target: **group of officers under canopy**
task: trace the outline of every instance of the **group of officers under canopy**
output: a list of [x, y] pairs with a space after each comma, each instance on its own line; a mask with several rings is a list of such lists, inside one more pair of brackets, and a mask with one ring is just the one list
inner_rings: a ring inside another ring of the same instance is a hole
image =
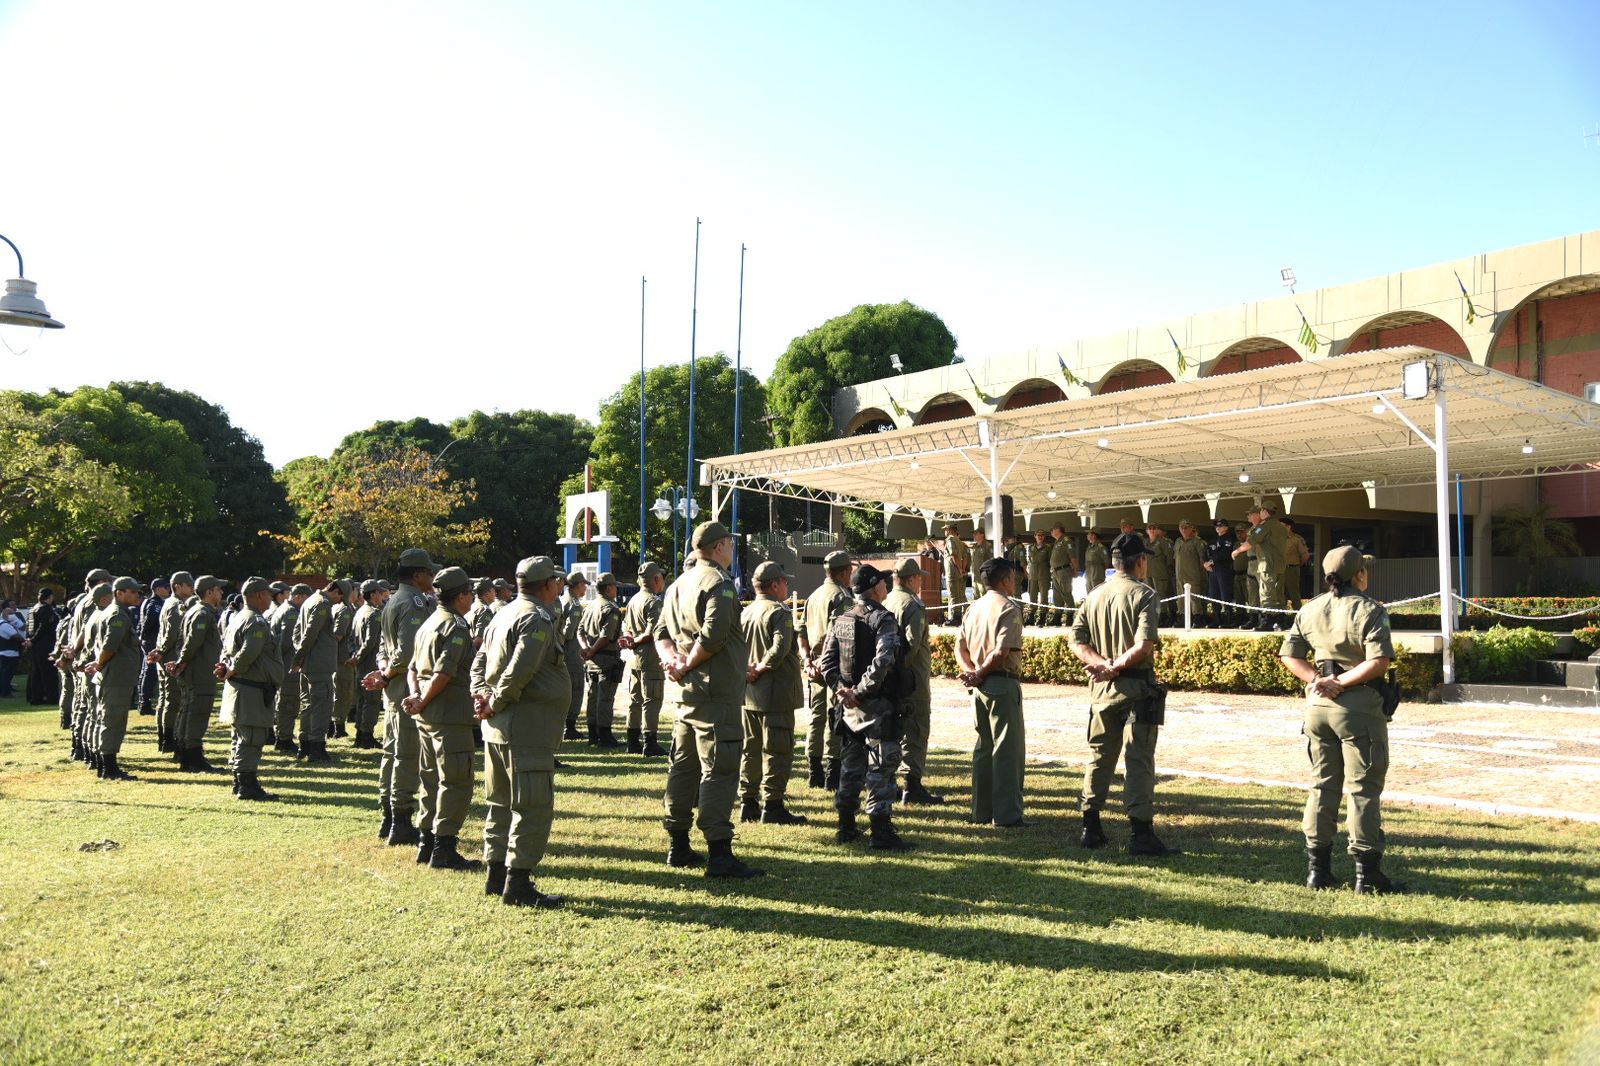
[[[798, 628], [789, 605], [789, 574], [770, 560], [755, 569], [755, 600], [742, 605], [731, 572], [735, 538], [715, 520], [695, 528], [684, 572], [670, 585], [654, 562], [640, 567], [641, 589], [622, 610], [612, 574], [600, 574], [591, 598], [585, 578], [540, 555], [519, 562], [513, 584], [471, 578], [461, 567], [441, 567], [421, 548], [401, 552], [392, 580], [332, 580], [319, 590], [248, 577], [227, 620], [219, 616], [227, 581], [174, 573], [153, 648], [141, 647], [134, 622], [144, 589], [136, 580], [94, 569], [67, 608], [53, 656], [63, 676], [62, 725], [72, 731], [72, 755], [112, 782], [132, 779], [118, 761], [144, 666], [157, 669], [157, 743], [185, 771], [209, 771], [202, 746], [219, 685], [236, 797], [271, 801], [258, 776], [268, 746], [315, 764], [329, 760], [327, 743], [354, 720], [357, 747], [381, 745], [378, 835], [435, 869], [487, 871], [484, 890], [515, 906], [560, 906], [531, 880], [551, 833], [560, 744], [577, 738], [584, 708], [589, 744], [616, 749], [611, 709], [624, 672], [628, 672], [627, 752], [666, 760], [663, 824], [672, 868], [702, 867], [709, 878], [749, 878], [762, 873], [733, 854], [735, 803], [741, 821], [798, 826], [807, 820], [787, 807], [798, 707], [807, 706], [808, 785], [832, 793], [839, 845], [863, 838], [857, 815], [865, 805], [868, 847], [889, 853], [909, 849], [893, 821], [894, 806], [944, 803], [924, 785], [931, 710], [931, 656], [920, 561], [907, 557], [890, 573], [836, 551], [825, 559], [826, 580], [806, 599]], [[1393, 653], [1386, 610], [1367, 594], [1367, 562], [1357, 549], [1341, 546], [1322, 559], [1324, 592], [1301, 607], [1282, 642], [1281, 658], [1307, 688], [1304, 727], [1313, 779], [1304, 814], [1309, 888], [1335, 887], [1332, 855], [1342, 794], [1350, 792], [1348, 828], [1358, 893], [1402, 890], [1383, 874], [1380, 802], [1387, 765], [1387, 721], [1395, 700], [1385, 678]], [[1120, 754], [1131, 855], [1176, 855], [1154, 832], [1155, 753], [1166, 696], [1155, 672], [1160, 597], [1147, 581], [1152, 554], [1145, 539], [1126, 532], [1108, 546], [1109, 571], [1076, 610], [1069, 640], [1091, 679], [1080, 845], [1093, 850], [1111, 842], [1101, 818]], [[954, 646], [960, 678], [973, 700], [972, 823], [1024, 829], [1025, 732], [1021, 680], [1023, 603], [1017, 599], [1020, 570], [1002, 556], [977, 567], [983, 593], [967, 609]], [[458, 836], [469, 813], [480, 745], [486, 806], [482, 861], [461, 855]], [[656, 735], [667, 680], [675, 707], [670, 750]], [[708, 853], [692, 846], [696, 827]]]

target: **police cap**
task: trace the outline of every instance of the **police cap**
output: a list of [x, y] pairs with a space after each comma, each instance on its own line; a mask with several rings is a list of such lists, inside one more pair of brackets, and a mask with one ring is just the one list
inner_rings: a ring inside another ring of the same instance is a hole
[[1113, 556], [1121, 558], [1125, 564], [1130, 564], [1140, 556], [1147, 553], [1147, 548], [1143, 540], [1135, 534], [1126, 533], [1118, 535], [1112, 542], [1111, 551]]
[[408, 548], [400, 553], [397, 565], [400, 570], [425, 569], [436, 572], [440, 569], [425, 549], [417, 548]]
[[552, 558], [547, 556], [525, 557], [517, 565], [516, 574], [517, 580], [523, 584], [528, 585], [540, 583], [561, 575]]
[[725, 525], [718, 521], [712, 520], [701, 524], [694, 530], [692, 541], [695, 548], [702, 549], [707, 549], [722, 540], [731, 537], [731, 533]]
[[242, 594], [247, 597], [256, 593], [273, 591], [271, 587], [265, 579], [257, 576], [246, 578], [241, 587]]
[[870, 564], [864, 564], [856, 570], [851, 583], [852, 592], [856, 595], [865, 595], [880, 583], [888, 583], [890, 579], [890, 573], [878, 569]]
[[768, 560], [761, 563], [754, 572], [753, 579], [757, 585], [764, 585], [789, 577], [779, 562]]

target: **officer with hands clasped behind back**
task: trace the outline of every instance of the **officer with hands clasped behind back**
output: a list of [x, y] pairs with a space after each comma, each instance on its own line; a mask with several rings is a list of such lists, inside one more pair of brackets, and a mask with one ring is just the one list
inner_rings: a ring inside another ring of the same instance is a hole
[[652, 634], [661, 612], [666, 580], [661, 568], [655, 562], [646, 562], [638, 571], [640, 590], [630, 599], [624, 617], [621, 646], [632, 651], [632, 658], [628, 665], [628, 684], [629, 704], [627, 727], [627, 752], [651, 758], [667, 755], [658, 740], [659, 719], [664, 697], [664, 673], [655, 649]]
[[927, 612], [919, 594], [924, 572], [918, 558], [901, 559], [894, 572], [895, 588], [884, 601], [884, 607], [894, 616], [903, 645], [904, 687], [900, 693], [897, 715], [902, 744], [902, 758], [905, 768], [905, 787], [900, 800], [906, 804], [941, 805], [945, 797], [928, 790], [923, 783], [927, 759], [931, 721], [931, 652]]
[[[841, 550], [828, 553], [824, 560], [826, 579], [806, 598], [803, 615], [803, 626], [797, 633], [805, 673], [808, 679], [807, 692], [809, 711], [807, 746], [811, 787], [836, 790], [838, 785], [838, 737], [829, 728], [829, 696], [818, 666], [824, 643], [834, 618], [850, 608], [853, 602], [848, 586], [853, 565], [849, 555]], [[824, 748], [828, 756], [824, 764]]]
[[380, 615], [380, 654], [378, 668], [361, 679], [364, 688], [384, 693], [384, 733], [380, 771], [380, 789], [383, 817], [379, 832], [394, 846], [418, 844], [421, 834], [411, 821], [420, 783], [420, 741], [416, 723], [401, 705], [409, 693], [408, 683], [417, 632], [433, 607], [433, 576], [439, 569], [425, 549], [411, 548], [400, 552], [396, 571], [397, 587]]
[[1349, 851], [1356, 863], [1355, 890], [1359, 893], [1402, 892], [1405, 886], [1390, 880], [1380, 869], [1385, 843], [1380, 804], [1388, 763], [1387, 715], [1391, 714], [1398, 694], [1385, 690], [1384, 677], [1394, 656], [1387, 608], [1367, 594], [1369, 570], [1360, 550], [1346, 546], [1332, 549], [1321, 562], [1326, 591], [1303, 605], [1286, 634], [1279, 653], [1285, 666], [1306, 686], [1307, 699], [1303, 726], [1313, 778], [1302, 821], [1308, 860], [1307, 886], [1316, 890], [1340, 885], [1330, 867], [1341, 797], [1349, 792]]
[[1089, 759], [1085, 771], [1082, 801], [1083, 826], [1080, 844], [1086, 848], [1104, 847], [1108, 842], [1100, 821], [1126, 728], [1131, 727], [1125, 751], [1124, 797], [1133, 832], [1127, 851], [1133, 855], [1158, 856], [1176, 853], [1161, 842], [1153, 830], [1154, 758], [1160, 724], [1164, 718], [1165, 690], [1159, 685], [1151, 662], [1159, 646], [1157, 592], [1145, 582], [1149, 563], [1147, 546], [1136, 534], [1123, 533], [1111, 545], [1114, 575], [1085, 598], [1072, 632], [1072, 650], [1086, 668], [1090, 681]]
[[785, 603], [789, 594], [789, 576], [777, 562], [769, 560], [757, 566], [753, 578], [758, 595], [743, 611], [739, 622], [749, 651], [743, 717], [744, 736], [741, 780], [742, 790], [741, 821], [788, 825], [805, 823], [807, 819], [786, 809], [786, 792], [793, 765], [795, 710], [804, 698], [793, 615]]
[[224, 685], [220, 720], [232, 727], [231, 768], [233, 772], [235, 797], [245, 801], [270, 801], [277, 798], [259, 785], [258, 770], [262, 751], [275, 721], [274, 697], [285, 676], [277, 645], [264, 614], [271, 608], [272, 588], [262, 577], [249, 577], [242, 585], [245, 607], [228, 628], [220, 661], [214, 666], [214, 676]]

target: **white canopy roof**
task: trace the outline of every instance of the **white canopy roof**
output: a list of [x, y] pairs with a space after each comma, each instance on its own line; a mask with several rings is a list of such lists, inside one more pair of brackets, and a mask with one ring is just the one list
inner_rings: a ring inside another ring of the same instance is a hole
[[1018, 510], [1063, 511], [1188, 500], [1249, 497], [1284, 487], [1302, 492], [1428, 484], [1435, 481], [1434, 398], [1402, 399], [1403, 366], [1423, 360], [1443, 366], [1450, 472], [1473, 480], [1600, 468], [1600, 405], [1426, 349], [1410, 346], [1172, 383], [893, 431], [707, 460], [702, 476], [720, 495], [733, 488], [812, 498], [847, 506], [900, 509], [943, 517], [964, 517], [983, 510], [994, 480]]

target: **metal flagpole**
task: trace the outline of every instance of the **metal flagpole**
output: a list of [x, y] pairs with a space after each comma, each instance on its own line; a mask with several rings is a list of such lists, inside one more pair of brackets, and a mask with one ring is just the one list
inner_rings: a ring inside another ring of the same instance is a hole
[[[741, 242], [738, 306], [736, 334], [736, 364], [733, 437], [733, 453], [737, 456], [740, 452], [740, 432], [742, 413], [742, 306], [744, 286], [744, 273], [746, 246]], [[740, 540], [739, 492], [736, 487], [732, 490], [731, 529], [735, 544], [735, 555], [733, 563], [733, 572], [737, 586], [742, 570], [742, 546]]]
[[697, 216], [696, 226], [692, 300], [691, 329], [690, 374], [687, 437], [687, 458], [686, 491], [692, 496], [696, 482], [694, 465], [695, 445], [696, 374], [695, 360], [697, 317], [698, 267], [701, 221]]
[[639, 412], [640, 460], [639, 485], [639, 566], [644, 565], [647, 555], [646, 427], [645, 319], [645, 295], [646, 277], [641, 277], [640, 331]]
[[1438, 548], [1438, 573], [1441, 603], [1440, 612], [1442, 679], [1444, 684], [1455, 684], [1455, 675], [1452, 644], [1455, 618], [1452, 587], [1450, 537], [1449, 468], [1447, 427], [1446, 372], [1445, 360], [1453, 357], [1440, 355], [1434, 359], [1434, 436], [1436, 495], [1436, 513]]

